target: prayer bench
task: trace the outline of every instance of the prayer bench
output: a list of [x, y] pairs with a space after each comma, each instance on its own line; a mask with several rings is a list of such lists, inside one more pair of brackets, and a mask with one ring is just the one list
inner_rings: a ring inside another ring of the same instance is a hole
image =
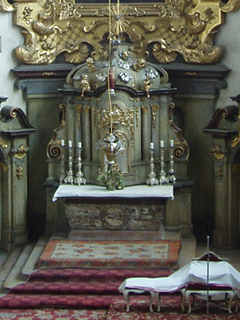
[[[156, 278], [131, 278], [127, 279], [120, 285], [119, 290], [123, 295], [127, 303], [127, 307], [126, 311], [129, 312], [130, 306], [129, 294], [134, 293], [141, 294], [147, 292], [150, 294], [150, 312], [153, 312], [153, 302], [155, 297], [157, 300], [157, 311], [160, 312], [160, 298], [161, 294], [171, 294], [180, 292], [182, 296], [181, 303], [182, 312], [184, 309], [184, 305], [186, 301], [188, 305], [188, 314], [195, 308], [195, 304], [196, 298], [203, 302], [205, 301], [213, 303], [232, 314], [232, 303], [235, 302], [235, 311], [238, 311], [238, 297], [240, 294], [240, 273], [224, 259], [219, 258], [216, 254], [209, 252], [191, 262], [168, 277]], [[225, 303], [225, 308], [219, 304], [223, 302]], [[193, 299], [193, 305], [191, 305], [191, 296]]]
[[[188, 313], [201, 307], [204, 302], [214, 303], [216, 306], [224, 310], [227, 310], [230, 315], [232, 312], [232, 302], [234, 301], [236, 305], [236, 292], [233, 288], [226, 286], [218, 286], [210, 285], [208, 289], [206, 285], [196, 283], [192, 285], [188, 285], [181, 290], [182, 294], [182, 310], [184, 310], [184, 303], [187, 302], [188, 308]], [[200, 302], [203, 302], [196, 306], [196, 297]], [[224, 302], [225, 306], [222, 305], [222, 302]], [[192, 301], [190, 300], [192, 296]]]

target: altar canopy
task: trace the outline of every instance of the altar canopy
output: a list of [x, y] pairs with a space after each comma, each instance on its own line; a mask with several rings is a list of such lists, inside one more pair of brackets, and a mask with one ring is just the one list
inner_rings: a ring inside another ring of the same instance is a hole
[[[207, 284], [207, 261], [193, 261], [188, 264], [168, 277], [156, 278], [131, 278], [127, 279], [120, 285], [119, 290], [120, 292], [124, 293], [125, 290], [130, 289], [159, 292], [172, 292], [177, 291], [185, 287], [190, 284]], [[209, 261], [209, 281], [208, 283], [217, 287], [221, 287], [225, 286], [240, 291], [240, 274], [232, 265], [225, 261], [219, 261], [215, 262]]]
[[54, 195], [52, 200], [55, 201], [59, 198], [160, 198], [174, 198], [173, 189], [173, 185], [168, 185], [156, 186], [152, 187], [145, 185], [141, 185], [124, 188], [126, 189], [120, 190], [109, 191], [104, 187], [93, 185], [76, 186], [72, 185], [60, 185], [56, 191]]

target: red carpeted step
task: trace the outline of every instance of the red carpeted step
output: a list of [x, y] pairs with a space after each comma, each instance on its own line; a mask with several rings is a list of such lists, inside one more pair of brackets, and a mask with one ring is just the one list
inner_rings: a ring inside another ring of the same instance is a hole
[[86, 281], [77, 283], [75, 282], [68, 282], [58, 281], [53, 283], [49, 282], [36, 281], [32, 281], [21, 285], [19, 285], [11, 289], [11, 293], [16, 293], [21, 294], [32, 293], [53, 294], [57, 293], [58, 294], [118, 294], [118, 288], [122, 282], [104, 282], [100, 283], [91, 281], [91, 282]]
[[168, 270], [158, 270], [154, 272], [151, 270], [138, 270], [134, 273], [133, 270], [105, 270], [63, 269], [52, 269], [48, 270], [39, 270], [31, 275], [27, 282], [12, 288], [11, 293], [33, 293], [52, 294], [56, 293], [65, 294], [91, 294], [95, 293], [100, 294], [118, 294], [118, 288], [125, 279], [133, 276], [138, 277], [142, 276], [147, 277], [155, 276], [153, 277], [168, 276], [171, 272]]
[[0, 308], [46, 308], [50, 307], [55, 308], [105, 308], [109, 307], [112, 297], [121, 296], [118, 290], [119, 285], [127, 278], [132, 277], [156, 277], [167, 276], [172, 273], [170, 270], [162, 269], [149, 269], [139, 270], [127, 269], [123, 270], [118, 269], [114, 270], [82, 269], [73, 268], [69, 269], [50, 269], [38, 270], [32, 274], [26, 282], [12, 288], [8, 294], [0, 299]]
[[76, 309], [85, 308], [108, 308], [110, 305], [112, 300], [112, 296], [108, 295], [103, 295], [97, 296], [99, 295], [48, 295], [44, 294], [38, 295], [28, 294], [30, 295], [25, 295], [8, 294], [0, 299], [0, 308], [28, 309], [33, 308], [72, 308]]
[[158, 277], [169, 276], [173, 272], [169, 269], [111, 269], [98, 269], [68, 268], [64, 269], [62, 268], [57, 269], [41, 269], [33, 272], [29, 279], [38, 279], [42, 278], [45, 280], [50, 279], [51, 281], [57, 278], [62, 278], [60, 279], [68, 278], [66, 279], [73, 278], [90, 279], [97, 278], [101, 278], [101, 279], [105, 278], [109, 279], [110, 278], [119, 279], [123, 280], [130, 277]]

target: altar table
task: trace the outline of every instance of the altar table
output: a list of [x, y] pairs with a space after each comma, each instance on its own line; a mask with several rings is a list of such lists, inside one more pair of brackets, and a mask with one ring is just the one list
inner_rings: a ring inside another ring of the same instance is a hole
[[174, 199], [173, 190], [173, 185], [149, 186], [145, 185], [141, 185], [126, 187], [124, 189], [120, 190], [109, 191], [104, 187], [96, 185], [84, 185], [80, 186], [70, 185], [60, 185], [56, 191], [53, 197], [53, 201], [55, 201], [59, 198], [130, 198], [169, 198]]
[[60, 185], [54, 195], [52, 201], [59, 199], [63, 199], [65, 203], [65, 211], [67, 220], [70, 227], [69, 239], [103, 239], [107, 240], [120, 239], [130, 240], [135, 239], [142, 239], [142, 234], [138, 231], [144, 231], [144, 240], [152, 240], [161, 238], [161, 230], [166, 210], [166, 200], [174, 199], [173, 189], [173, 185], [151, 186], [144, 185], [130, 186], [120, 190], [109, 191], [105, 187], [97, 185], [83, 185], [79, 186], [71, 185]]

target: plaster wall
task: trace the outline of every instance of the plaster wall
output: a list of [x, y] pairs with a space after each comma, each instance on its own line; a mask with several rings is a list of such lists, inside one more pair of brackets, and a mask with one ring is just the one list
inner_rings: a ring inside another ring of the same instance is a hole
[[23, 43], [24, 39], [20, 32], [20, 28], [13, 25], [12, 17], [12, 13], [0, 13], [0, 75], [0, 96], [9, 97], [5, 104], [17, 107], [19, 107], [25, 111], [26, 109], [26, 103], [23, 97], [22, 91], [14, 87], [14, 83], [16, 79], [10, 70], [20, 64], [20, 63], [15, 56], [14, 51], [15, 48]]
[[215, 40], [216, 40], [216, 43], [224, 48], [224, 52], [221, 61], [221, 63], [226, 65], [231, 71], [226, 79], [227, 83], [227, 88], [220, 91], [220, 95], [216, 107], [223, 107], [233, 103], [229, 97], [238, 95], [240, 92], [240, 65], [239, 61], [240, 47], [240, 34], [239, 30], [240, 24], [240, 11], [235, 12], [227, 14], [225, 24], [221, 26]]

